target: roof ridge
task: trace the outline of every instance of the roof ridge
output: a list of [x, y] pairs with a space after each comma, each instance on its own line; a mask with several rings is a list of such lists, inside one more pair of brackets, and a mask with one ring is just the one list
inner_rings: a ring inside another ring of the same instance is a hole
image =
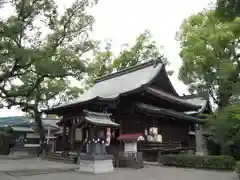
[[96, 83], [97, 83], [110, 79], [126, 74], [142, 69], [147, 67], [155, 65], [159, 63], [163, 63], [162, 62], [160, 58], [155, 59], [157, 60], [153, 60], [143, 63], [133, 66], [126, 68], [122, 70], [118, 71], [114, 73], [111, 73], [96, 79], [95, 82]]

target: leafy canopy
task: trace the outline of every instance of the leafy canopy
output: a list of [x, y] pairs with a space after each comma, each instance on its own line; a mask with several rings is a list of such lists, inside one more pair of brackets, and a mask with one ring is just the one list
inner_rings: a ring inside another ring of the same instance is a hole
[[180, 69], [179, 77], [184, 83], [188, 85], [191, 92], [198, 93], [204, 96], [210, 96], [219, 107], [224, 107], [232, 100], [238, 99], [239, 87], [239, 81], [240, 65], [239, 56], [240, 58], [239, 49], [240, 25], [240, 18], [237, 18], [233, 21], [229, 22], [221, 21], [216, 17], [214, 11], [204, 11], [204, 12], [193, 15], [188, 18], [182, 23], [179, 34], [179, 39], [181, 47], [180, 55], [182, 59], [182, 65]]
[[[168, 65], [169, 63], [165, 57], [161, 54], [160, 49], [155, 41], [152, 40], [152, 36], [150, 32], [151, 31], [146, 30], [146, 31], [138, 36], [135, 41], [133, 45], [125, 44], [123, 45], [123, 49], [117, 57], [115, 57], [113, 53], [111, 51], [111, 45], [112, 44], [108, 43], [107, 44], [104, 51], [97, 51], [95, 54], [93, 62], [89, 65], [88, 73], [88, 77], [87, 84], [92, 83], [95, 79], [111, 73], [114, 72], [122, 70], [128, 67], [134, 66], [141, 63], [146, 62], [153, 60], [159, 59], [160, 58], [164, 64]], [[171, 70], [168, 74], [172, 74]]]
[[77, 87], [71, 87], [69, 77], [81, 80], [86, 69], [85, 65], [88, 59], [84, 55], [95, 48], [96, 43], [88, 38], [88, 33], [92, 28], [94, 22], [94, 18], [86, 13], [86, 9], [90, 6], [96, 3], [96, 1], [85, 0], [75, 1], [70, 7], [66, 9], [64, 13], [60, 13], [57, 4], [52, 0], [6, 0], [1, 2], [0, 11], [10, 6], [15, 11], [12, 15], [5, 19], [0, 19], [0, 94], [2, 101], [10, 107], [16, 105], [21, 107], [23, 111], [27, 112], [33, 115], [39, 126], [42, 130], [41, 119], [41, 108], [55, 105], [70, 98], [78, 95], [80, 91]]
[[219, 17], [224, 19], [225, 20], [231, 20], [235, 19], [235, 18], [240, 16], [240, 0], [218, 0], [217, 2], [216, 15]]
[[240, 105], [238, 104], [234, 104], [236, 105], [231, 105], [222, 109], [215, 114], [213, 118], [209, 119], [208, 123], [209, 125], [209, 129], [211, 134], [211, 138], [215, 143], [220, 144], [222, 149], [222, 153], [229, 153], [230, 148], [232, 147], [235, 149], [240, 149]]

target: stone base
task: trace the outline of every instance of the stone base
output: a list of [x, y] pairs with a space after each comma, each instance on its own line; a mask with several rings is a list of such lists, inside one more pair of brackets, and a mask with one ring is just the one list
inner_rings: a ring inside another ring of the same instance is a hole
[[20, 157], [27, 156], [30, 154], [26, 151], [14, 151], [10, 152], [9, 156], [12, 157]]
[[32, 148], [28, 148], [18, 149], [11, 148], [13, 149], [10, 149], [9, 157], [16, 158], [22, 158], [27, 157], [25, 158], [32, 157], [37, 157], [38, 155], [37, 150]]
[[112, 172], [114, 171], [112, 159], [112, 158], [113, 157], [108, 155], [104, 156], [86, 155], [84, 156], [80, 156], [80, 163], [79, 161], [80, 166], [78, 170], [80, 172], [95, 173], [93, 174], [105, 173]]

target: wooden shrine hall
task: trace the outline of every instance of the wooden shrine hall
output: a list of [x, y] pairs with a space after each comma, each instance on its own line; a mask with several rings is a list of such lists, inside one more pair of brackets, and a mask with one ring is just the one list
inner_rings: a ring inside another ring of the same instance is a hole
[[[139, 147], [139, 151], [143, 151], [149, 149], [154, 149], [155, 146], [145, 145], [154, 142], [159, 145], [165, 145], [173, 149], [186, 149], [190, 148], [195, 149], [197, 139], [191, 136], [189, 132], [199, 130], [203, 121], [197, 116], [201, 113], [212, 113], [208, 100], [204, 100], [200, 98], [193, 97], [181, 96], [176, 92], [168, 76], [164, 66], [160, 61], [156, 60], [134, 66], [118, 72], [99, 78], [91, 88], [78, 98], [69, 102], [44, 111], [46, 114], [55, 114], [63, 118], [58, 125], [64, 129], [62, 130], [65, 151], [76, 151], [84, 149], [83, 146], [87, 136], [86, 126], [79, 126], [84, 119], [87, 120], [87, 124], [92, 126], [111, 125], [115, 127], [119, 124], [118, 128], [114, 129], [110, 128], [110, 144], [108, 148], [119, 147], [121, 143], [116, 139], [122, 134], [129, 134], [140, 133], [146, 137], [146, 141]], [[90, 116], [86, 117], [84, 112], [87, 111], [95, 113], [94, 117]], [[199, 139], [201, 150], [203, 140]]]

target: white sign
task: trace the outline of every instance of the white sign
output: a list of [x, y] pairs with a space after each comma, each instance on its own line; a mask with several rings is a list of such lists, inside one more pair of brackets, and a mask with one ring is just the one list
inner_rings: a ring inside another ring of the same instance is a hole
[[127, 152], [137, 152], [137, 142], [124, 142], [124, 151]]

